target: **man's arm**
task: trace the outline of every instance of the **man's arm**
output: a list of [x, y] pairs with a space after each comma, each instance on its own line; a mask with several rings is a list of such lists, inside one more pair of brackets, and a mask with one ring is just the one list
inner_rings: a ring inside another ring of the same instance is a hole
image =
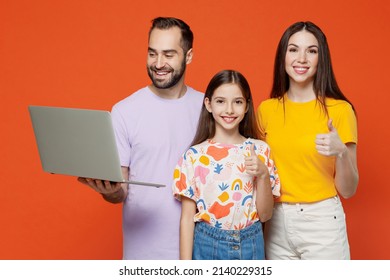
[[[124, 202], [127, 196], [127, 183], [113, 183], [109, 181], [104, 181], [90, 178], [86, 178], [78, 177], [78, 181], [90, 187], [102, 195], [105, 200], [111, 203], [120, 203]], [[129, 177], [129, 167], [121, 167], [123, 177], [127, 180]]]

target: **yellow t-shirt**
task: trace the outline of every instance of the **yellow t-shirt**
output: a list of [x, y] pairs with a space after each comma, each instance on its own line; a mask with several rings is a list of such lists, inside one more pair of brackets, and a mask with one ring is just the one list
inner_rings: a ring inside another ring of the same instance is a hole
[[[260, 124], [266, 135], [266, 141], [269, 145], [273, 153], [273, 158], [281, 180], [281, 195], [277, 200], [278, 202], [305, 203], [320, 201], [336, 195], [337, 191], [334, 183], [335, 163], [335, 157], [328, 157], [319, 154], [315, 147], [315, 141], [316, 135], [330, 132], [327, 125], [328, 118], [317, 100], [301, 103], [293, 102], [285, 96], [285, 107], [282, 100], [274, 99], [269, 99], [261, 103], [258, 109], [258, 116]], [[333, 125], [336, 129], [343, 143], [357, 143], [357, 123], [355, 114], [350, 104], [344, 101], [327, 98], [326, 100], [329, 116], [333, 121]]]

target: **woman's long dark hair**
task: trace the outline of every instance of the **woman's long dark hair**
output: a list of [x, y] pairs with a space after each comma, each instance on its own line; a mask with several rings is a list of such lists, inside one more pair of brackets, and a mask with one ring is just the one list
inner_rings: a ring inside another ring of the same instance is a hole
[[[260, 132], [254, 109], [253, 101], [249, 84], [244, 76], [236, 70], [222, 70], [215, 75], [210, 81], [207, 87], [205, 94], [204, 99], [208, 98], [211, 101], [213, 95], [216, 89], [222, 85], [227, 84], [236, 84], [240, 89], [247, 103], [247, 107], [248, 109], [243, 120], [239, 123], [239, 130], [240, 134], [247, 138], [250, 137], [256, 139], [264, 139], [264, 135]], [[196, 134], [192, 142], [191, 146], [201, 143], [208, 139], [211, 139], [215, 134], [215, 121], [211, 113], [206, 108], [204, 102], [203, 102]]]
[[292, 25], [285, 31], [280, 40], [277, 48], [274, 66], [274, 75], [273, 84], [270, 96], [272, 98], [276, 98], [284, 100], [284, 96], [290, 86], [289, 77], [285, 69], [285, 60], [289, 40], [292, 35], [300, 31], [305, 30], [313, 34], [317, 40], [319, 45], [319, 51], [317, 71], [314, 80], [313, 89], [317, 99], [326, 113], [327, 115], [327, 108], [325, 102], [326, 97], [343, 100], [349, 103], [354, 110], [354, 108], [352, 104], [341, 91], [337, 83], [332, 66], [330, 53], [326, 37], [320, 28], [311, 22], [307, 21], [308, 22], [297, 22]]

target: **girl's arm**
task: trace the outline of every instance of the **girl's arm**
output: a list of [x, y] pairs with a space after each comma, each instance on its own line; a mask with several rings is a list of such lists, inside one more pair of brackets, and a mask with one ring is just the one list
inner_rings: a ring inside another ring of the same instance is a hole
[[256, 201], [255, 201], [258, 214], [260, 221], [264, 222], [268, 220], [272, 217], [273, 208], [274, 204], [274, 200], [271, 187], [270, 176], [268, 169], [264, 163], [258, 158], [254, 149], [254, 144], [252, 144], [250, 152], [252, 154], [245, 159], [246, 171], [249, 174], [257, 177], [256, 182]]
[[182, 206], [180, 222], [180, 260], [191, 260], [192, 258], [193, 247], [194, 229], [195, 224], [194, 221], [194, 217], [196, 213], [196, 205], [194, 201], [186, 197], [182, 196], [181, 198], [182, 202]]
[[271, 218], [273, 212], [274, 200], [271, 187], [270, 178], [267, 168], [264, 166], [267, 172], [262, 175], [257, 177], [257, 188], [256, 193], [257, 191], [256, 198], [256, 206], [260, 222], [265, 222]]

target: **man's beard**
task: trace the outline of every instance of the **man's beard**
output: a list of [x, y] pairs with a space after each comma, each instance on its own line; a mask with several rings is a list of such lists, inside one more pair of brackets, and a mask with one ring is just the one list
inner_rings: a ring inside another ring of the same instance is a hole
[[[161, 69], [157, 69], [153, 66], [149, 67], [147, 65], [147, 71], [150, 78], [154, 86], [159, 89], [167, 89], [172, 87], [176, 85], [184, 75], [186, 68], [186, 63], [184, 59], [179, 70], [175, 71], [172, 67], [167, 66]], [[171, 75], [172, 75], [171, 78], [165, 81], [160, 81], [153, 76], [153, 72], [155, 72], [156, 71], [170, 71]]]

